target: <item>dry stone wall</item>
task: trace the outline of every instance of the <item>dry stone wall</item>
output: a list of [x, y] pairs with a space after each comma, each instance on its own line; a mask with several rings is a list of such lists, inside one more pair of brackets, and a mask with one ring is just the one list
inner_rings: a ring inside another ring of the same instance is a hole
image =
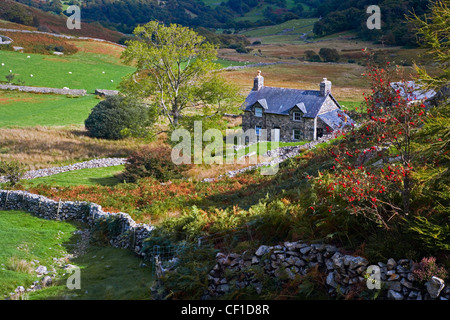
[[[446, 300], [450, 299], [450, 289], [441, 279], [434, 277], [424, 285], [418, 282], [413, 272], [416, 263], [408, 259], [390, 260], [372, 265], [363, 257], [346, 255], [333, 245], [323, 244], [312, 244], [299, 242], [286, 242], [282, 245], [270, 246], [260, 246], [255, 252], [247, 251], [241, 254], [233, 253], [229, 254], [219, 253], [216, 257], [216, 264], [208, 275], [209, 288], [204, 294], [203, 299], [217, 298], [233, 290], [252, 286], [259, 293], [262, 289], [261, 272], [270, 277], [275, 277], [284, 282], [293, 281], [296, 277], [306, 275], [314, 267], [326, 277], [326, 287], [330, 297], [344, 296], [367, 285], [368, 267], [378, 267], [382, 294], [380, 298], [396, 300], [426, 300], [433, 299]], [[28, 212], [44, 219], [53, 220], [70, 220], [79, 221], [104, 231], [111, 246], [128, 249], [144, 259], [150, 259], [142, 249], [145, 239], [149, 237], [153, 229], [151, 225], [137, 223], [126, 213], [111, 213], [103, 211], [100, 205], [87, 202], [57, 201], [24, 191], [0, 190], [0, 210], [19, 210]]]
[[378, 289], [375, 287], [369, 288], [367, 284], [368, 280], [368, 267], [379, 269], [379, 276], [381, 292], [379, 298], [395, 300], [428, 300], [433, 299], [446, 300], [450, 299], [450, 288], [444, 284], [441, 279], [429, 281], [425, 286], [417, 281], [413, 272], [416, 263], [408, 259], [402, 259], [398, 260], [390, 259], [386, 262], [379, 262], [373, 265], [363, 257], [347, 255], [340, 252], [338, 248], [332, 245], [320, 244], [310, 244], [300, 241], [296, 242], [286, 242], [282, 245], [270, 246], [261, 246], [254, 252], [247, 251], [241, 254], [228, 254], [218, 253], [216, 257], [216, 264], [208, 275], [209, 287], [203, 298], [217, 298], [235, 289], [240, 289], [252, 286], [259, 293], [263, 288], [261, 273], [277, 278], [283, 282], [293, 281], [296, 277], [304, 276], [314, 267], [326, 277], [326, 288], [330, 297], [337, 297], [368, 290]]
[[130, 249], [140, 256], [145, 258], [145, 253], [141, 251], [144, 240], [149, 236], [153, 229], [153, 226], [145, 224], [137, 224], [127, 213], [116, 213], [104, 212], [101, 206], [97, 204], [85, 202], [59, 201], [55, 201], [51, 199], [24, 191], [0, 190], [0, 210], [18, 210], [25, 211], [47, 220], [70, 220], [82, 222], [94, 227], [103, 227], [107, 230], [111, 230], [114, 225], [114, 230], [109, 232], [108, 237], [110, 244], [114, 247]]
[[63, 89], [56, 88], [38, 87], [24, 86], [12, 85], [0, 84], [0, 89], [5, 90], [14, 90], [22, 92], [27, 92], [47, 94], [57, 94], [64, 95], [81, 96], [85, 96], [87, 93], [87, 91], [83, 89], [67, 89], [63, 88]]

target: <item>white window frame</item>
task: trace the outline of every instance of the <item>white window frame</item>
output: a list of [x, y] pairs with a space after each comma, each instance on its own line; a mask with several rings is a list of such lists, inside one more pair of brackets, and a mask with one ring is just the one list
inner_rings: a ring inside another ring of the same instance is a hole
[[[301, 139], [301, 130], [299, 129], [293, 129], [293, 140], [299, 140]], [[295, 134], [296, 131], [300, 132], [299, 133], [299, 137], [300, 138], [296, 139]]]
[[[300, 112], [293, 112], [293, 121], [301, 121], [302, 117], [302, 113]], [[296, 119], [296, 115], [298, 114], [299, 115], [299, 119]]]
[[255, 134], [258, 138], [261, 134], [262, 127], [260, 126], [255, 126]]
[[[255, 107], [254, 113], [255, 111], [255, 117], [262, 117], [263, 115], [263, 108], [259, 107]], [[259, 113], [257, 111], [257, 110], [260, 111], [260, 116]]]

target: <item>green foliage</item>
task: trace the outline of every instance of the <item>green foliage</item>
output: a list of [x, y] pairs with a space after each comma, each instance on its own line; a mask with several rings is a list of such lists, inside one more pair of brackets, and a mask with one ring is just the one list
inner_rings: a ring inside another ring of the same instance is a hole
[[432, 221], [422, 216], [416, 216], [409, 224], [409, 229], [411, 232], [413, 237], [418, 239], [422, 243], [430, 250], [437, 254], [440, 251], [450, 251], [450, 226], [447, 219], [444, 218], [438, 219], [435, 217], [429, 218], [433, 220]]
[[166, 291], [171, 293], [173, 299], [200, 299], [204, 292], [208, 290], [209, 281], [208, 280], [208, 276], [215, 263], [215, 256], [217, 252], [214, 248], [207, 246], [198, 247], [196, 244], [184, 246], [177, 256], [179, 260], [176, 268], [173, 272], [169, 272], [163, 277], [162, 282]]
[[22, 177], [25, 172], [25, 168], [24, 167], [20, 162], [16, 161], [13, 161], [9, 162], [0, 162], [0, 176], [3, 176], [7, 181], [7, 186], [13, 187], [20, 181]]
[[173, 163], [171, 155], [172, 151], [170, 147], [164, 145], [154, 148], [144, 147], [130, 155], [125, 166], [125, 170], [123, 174], [124, 179], [129, 182], [135, 182], [141, 178], [152, 177], [159, 181], [166, 181], [182, 177], [182, 173], [187, 170], [188, 166], [186, 165], [177, 165]]
[[204, 38], [191, 29], [173, 24], [167, 27], [157, 21], [152, 21], [143, 26], [139, 26], [133, 31], [138, 40], [127, 41], [127, 47], [122, 56], [127, 63], [135, 63], [137, 71], [121, 83], [122, 89], [127, 96], [146, 98], [151, 97], [152, 105], [168, 120], [172, 127], [176, 127], [186, 108], [191, 108], [199, 105], [199, 98], [196, 94], [202, 86], [207, 76], [216, 66], [214, 62], [217, 58], [217, 52], [215, 46], [206, 42]]
[[143, 137], [148, 136], [149, 131], [149, 127], [153, 124], [155, 116], [152, 109], [139, 102], [129, 100], [121, 96], [109, 96], [95, 106], [85, 122], [85, 126], [89, 133], [92, 137], [117, 140], [128, 136]]
[[[427, 5], [429, 1], [417, 1], [411, 0], [399, 2], [397, 1], [381, 0], [374, 3], [368, 0], [362, 1], [349, 1], [351, 0], [340, 1], [326, 0], [318, 7], [316, 15], [324, 17], [315, 23], [314, 28], [314, 32], [318, 37], [348, 30], [356, 30], [359, 37], [365, 40], [378, 41], [390, 45], [404, 45], [417, 46], [415, 32], [407, 22], [407, 16], [414, 11], [419, 17], [428, 11]], [[382, 25], [380, 30], [368, 30], [366, 21], [369, 16], [366, 12], [366, 7], [376, 4], [382, 9]]]
[[317, 53], [312, 50], [306, 50], [305, 53], [305, 57], [307, 61], [315, 62], [319, 62], [321, 61], [320, 57]]
[[450, 79], [450, 68], [448, 68], [450, 60], [450, 42], [443, 39], [450, 39], [450, 31], [448, 27], [450, 16], [450, 9], [448, 4], [448, 0], [436, 0], [429, 3], [430, 16], [421, 17], [415, 13], [407, 20], [414, 26], [414, 30], [417, 34], [419, 39], [419, 44], [423, 47], [427, 49], [427, 54], [431, 56], [435, 62], [441, 66], [441, 73], [437, 76], [430, 76], [425, 68], [421, 68], [415, 64], [416, 70], [422, 83], [424, 83], [430, 88], [439, 89], [443, 86], [448, 86]]
[[121, 220], [114, 216], [106, 216], [96, 220], [92, 228], [93, 238], [96, 242], [103, 245], [107, 245], [109, 242], [109, 240], [119, 235], [122, 231], [122, 224]]
[[335, 62], [339, 61], [340, 57], [338, 52], [336, 49], [332, 48], [321, 48], [319, 52], [319, 56], [326, 62]]

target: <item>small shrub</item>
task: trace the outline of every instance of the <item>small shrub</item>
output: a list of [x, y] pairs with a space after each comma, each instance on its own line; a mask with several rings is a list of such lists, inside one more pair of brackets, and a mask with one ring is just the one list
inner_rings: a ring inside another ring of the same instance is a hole
[[189, 167], [186, 165], [177, 165], [173, 163], [171, 156], [172, 149], [167, 146], [160, 146], [155, 148], [144, 147], [141, 149], [133, 153], [128, 159], [123, 175], [125, 180], [129, 182], [135, 182], [141, 178], [152, 177], [159, 181], [167, 181], [171, 179], [181, 178], [183, 172]]
[[316, 62], [320, 62], [321, 60], [320, 56], [315, 52], [311, 50], [306, 50], [305, 53], [305, 58], [307, 61]]
[[436, 262], [436, 258], [432, 257], [427, 258], [423, 258], [416, 269], [413, 270], [413, 273], [419, 282], [424, 283], [430, 280], [434, 276], [438, 277], [444, 280], [447, 278], [447, 270], [443, 267], [439, 267]]
[[150, 109], [141, 103], [127, 99], [121, 96], [109, 96], [94, 107], [91, 113], [85, 121], [85, 126], [89, 133], [92, 137], [116, 140], [123, 138], [127, 136], [144, 137], [148, 135], [150, 126], [154, 123], [154, 115]]
[[9, 185], [14, 186], [20, 181], [25, 171], [25, 170], [22, 164], [17, 161], [14, 161], [10, 162], [0, 162], [0, 176], [4, 176], [8, 182]]
[[13, 81], [15, 77], [16, 76], [12, 73], [10, 73], [5, 76], [5, 77], [9, 85], [10, 84], [13, 82]]
[[339, 61], [340, 57], [340, 56], [337, 50], [333, 48], [321, 48], [319, 52], [319, 56], [326, 62], [335, 62]]

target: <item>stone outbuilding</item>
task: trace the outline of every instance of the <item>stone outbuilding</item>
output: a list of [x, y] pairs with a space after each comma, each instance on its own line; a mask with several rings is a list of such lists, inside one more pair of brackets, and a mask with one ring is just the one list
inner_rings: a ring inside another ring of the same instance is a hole
[[247, 97], [243, 105], [244, 112], [242, 126], [244, 132], [250, 129], [254, 129], [258, 140], [265, 140], [290, 142], [297, 141], [312, 141], [350, 125], [354, 124], [353, 120], [341, 110], [341, 107], [331, 92], [331, 82], [325, 78], [320, 84], [319, 90], [305, 90], [271, 87], [264, 86], [264, 78], [259, 70], [254, 80], [254, 87]]

